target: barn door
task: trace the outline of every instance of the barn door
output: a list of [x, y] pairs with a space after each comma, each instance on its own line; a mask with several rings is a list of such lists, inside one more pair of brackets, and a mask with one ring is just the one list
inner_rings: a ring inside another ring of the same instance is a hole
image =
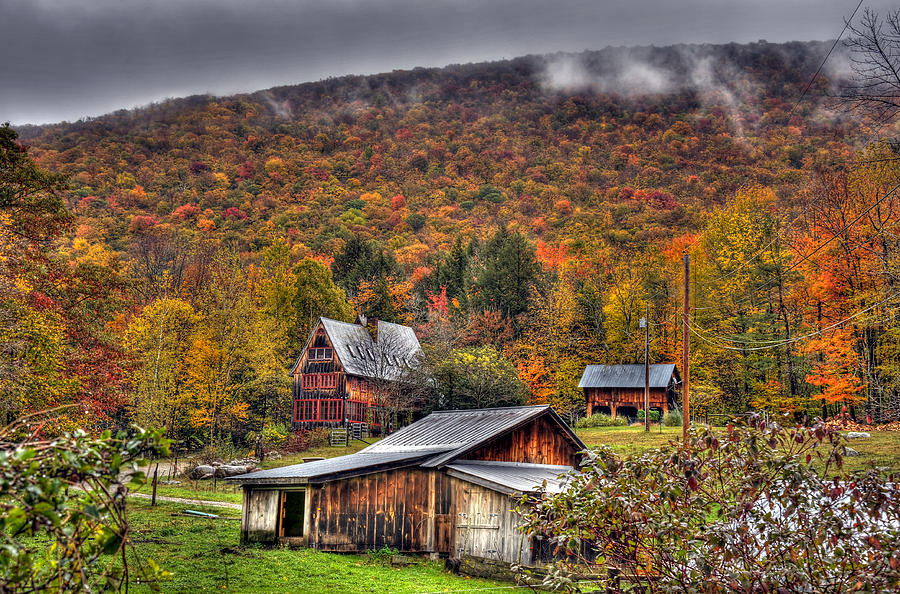
[[500, 558], [500, 515], [493, 507], [494, 495], [490, 492], [473, 492], [475, 489], [460, 489], [456, 529], [456, 541], [455, 550], [456, 556], [469, 555], [484, 558]]

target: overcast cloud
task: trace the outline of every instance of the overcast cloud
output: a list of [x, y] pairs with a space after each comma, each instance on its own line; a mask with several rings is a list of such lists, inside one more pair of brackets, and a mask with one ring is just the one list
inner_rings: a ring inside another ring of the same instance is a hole
[[[808, 40], [834, 39], [856, 4], [851, 1], [803, 0], [423, 0], [0, 0], [0, 122], [41, 123], [78, 119], [169, 98], [201, 93], [230, 94], [348, 74], [365, 74], [423, 66], [433, 66], [516, 57], [520, 55], [630, 45]], [[896, 7], [891, 1], [877, 0], [864, 4], [881, 13]]]

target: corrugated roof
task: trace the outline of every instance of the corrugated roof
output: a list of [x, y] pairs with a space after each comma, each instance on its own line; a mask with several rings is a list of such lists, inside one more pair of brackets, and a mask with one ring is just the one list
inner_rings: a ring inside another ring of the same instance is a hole
[[517, 495], [536, 491], [545, 483], [547, 493], [558, 493], [563, 490], [568, 479], [565, 475], [575, 470], [570, 466], [564, 466], [503, 462], [477, 461], [460, 461], [447, 465], [448, 474], [500, 492]]
[[247, 484], [274, 484], [315, 482], [315, 480], [324, 477], [334, 478], [350, 476], [357, 474], [366, 474], [388, 468], [393, 468], [412, 464], [424, 458], [447, 450], [438, 448], [401, 452], [396, 451], [369, 453], [360, 452], [328, 459], [270, 469], [229, 477], [228, 480]]
[[449, 463], [477, 447], [542, 415], [547, 415], [573, 443], [578, 450], [586, 449], [585, 445], [548, 405], [486, 409], [438, 411], [390, 435], [355, 454], [319, 461], [240, 475], [229, 479], [244, 483], [310, 482], [314, 479], [329, 480], [350, 475], [381, 471], [389, 467], [417, 464], [423, 467], [439, 467]]
[[545, 415], [559, 427], [561, 433], [568, 437], [578, 451], [588, 448], [574, 432], [556, 413], [549, 405], [544, 405], [462, 411], [444, 411], [432, 414], [418, 422], [424, 424], [416, 431], [421, 434], [435, 435], [432, 439], [441, 439], [441, 434], [446, 443], [456, 439], [461, 440], [455, 449], [435, 456], [424, 461], [421, 465], [425, 467], [440, 467], [458, 458], [495, 438], [531, 421], [540, 416]]
[[365, 448], [361, 452], [386, 452], [415, 451], [427, 448], [440, 447], [451, 451], [465, 445], [477, 443], [504, 432], [506, 429], [527, 421], [546, 412], [549, 406], [526, 406], [486, 409], [436, 411], [404, 428]]
[[[643, 388], [645, 384], [645, 367], [642, 363], [632, 365], [588, 365], [585, 370], [579, 383], [579, 388]], [[650, 388], [664, 388], [668, 386], [673, 376], [680, 379], [675, 364], [651, 364], [650, 369]]]
[[[421, 346], [412, 328], [406, 326], [378, 320], [377, 342], [364, 326], [321, 317], [320, 320], [346, 373], [360, 377], [394, 379], [400, 376], [403, 368], [414, 367], [422, 356]], [[293, 374], [300, 361], [299, 357], [291, 372]]]
[[446, 463], [496, 437], [545, 414], [549, 414], [580, 450], [586, 447], [574, 433], [556, 414], [549, 405], [466, 410], [437, 411], [366, 448], [361, 452], [409, 452], [436, 447], [443, 448], [444, 452], [422, 463], [422, 467], [435, 467]]

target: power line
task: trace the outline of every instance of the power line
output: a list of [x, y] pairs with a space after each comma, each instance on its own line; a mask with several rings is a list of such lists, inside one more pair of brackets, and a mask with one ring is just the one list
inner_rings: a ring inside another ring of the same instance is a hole
[[[865, 210], [835, 233], [827, 240], [783, 271], [779, 271], [779, 275], [784, 275], [795, 269], [814, 255], [826, 247], [852, 227], [856, 223], [860, 220], [885, 200], [896, 192], [900, 187], [900, 182], [875, 201]], [[746, 297], [742, 302], [775, 283], [776, 278], [772, 278], [753, 290], [752, 294]], [[745, 266], [750, 260], [739, 266], [737, 270]], [[737, 272], [732, 271], [731, 275]], [[714, 279], [714, 282], [720, 279]]]
[[807, 93], [818, 76], [822, 69], [844, 34], [861, 6], [864, 0], [860, 0], [856, 7], [853, 11], [849, 19], [846, 20], [842, 30], [827, 53], [825, 57], [815, 72], [806, 85], [797, 101], [793, 105], [791, 110], [788, 115], [788, 123], [796, 109], [805, 97]]
[[718, 343], [715, 339], [722, 338], [717, 336], [712, 339], [699, 332], [704, 330], [695, 323], [688, 322], [688, 326], [692, 333], [702, 340], [719, 348], [743, 352], [750, 351], [766, 350], [783, 346], [822, 334], [862, 315], [890, 301], [900, 294], [899, 290], [885, 299], [857, 312], [850, 316], [823, 328], [807, 334], [779, 341], [778, 343], [765, 346], [749, 347], [735, 347]]

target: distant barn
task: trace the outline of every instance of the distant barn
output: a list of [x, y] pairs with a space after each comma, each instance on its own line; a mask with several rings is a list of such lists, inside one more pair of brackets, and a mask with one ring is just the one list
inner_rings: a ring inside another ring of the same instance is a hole
[[530, 563], [545, 554], [535, 539], [516, 530], [522, 518], [515, 512], [520, 497], [545, 485], [549, 493], [561, 490], [563, 482], [559, 477], [573, 470], [586, 446], [549, 406], [526, 406], [509, 408], [436, 412], [351, 455], [251, 473], [231, 478], [243, 486], [242, 540], [248, 541], [295, 544], [328, 551], [359, 552], [387, 547], [414, 553], [439, 553], [456, 559], [467, 555], [511, 563]]
[[[639, 410], [644, 409], [645, 365], [641, 364], [632, 365], [587, 365], [579, 384], [584, 391], [588, 415], [599, 413], [632, 417], [636, 417]], [[676, 388], [680, 383], [680, 376], [675, 364], [652, 364], [650, 368], [649, 398], [651, 410], [658, 409], [663, 415], [676, 405]]]
[[290, 373], [293, 379], [293, 427], [298, 430], [319, 427], [341, 427], [364, 424], [380, 430], [385, 415], [378, 389], [416, 366], [423, 353], [413, 328], [359, 316], [353, 324], [322, 317], [317, 322]]

